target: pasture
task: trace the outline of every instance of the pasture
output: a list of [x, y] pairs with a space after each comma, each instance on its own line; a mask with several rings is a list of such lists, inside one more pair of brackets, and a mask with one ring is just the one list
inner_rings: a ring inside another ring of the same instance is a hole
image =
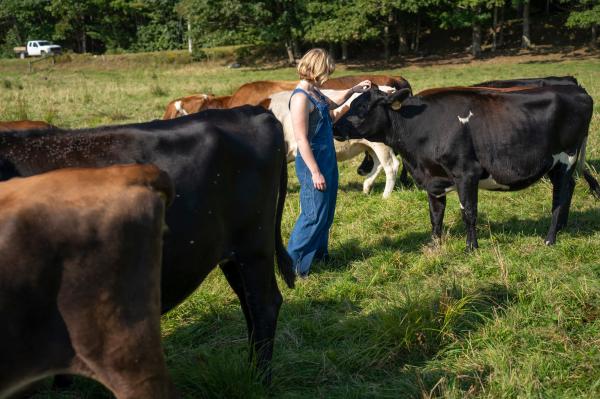
[[[314, 265], [308, 280], [298, 280], [296, 290], [290, 290], [279, 280], [284, 300], [279, 319], [273, 361], [273, 385], [266, 390], [248, 370], [246, 326], [237, 298], [217, 268], [187, 301], [161, 318], [168, 365], [176, 384], [186, 398], [397, 398], [600, 397], [600, 201], [592, 197], [582, 179], [576, 186], [568, 226], [559, 234], [556, 247], [545, 247], [543, 240], [550, 223], [551, 187], [545, 180], [524, 191], [509, 193], [480, 192], [478, 227], [480, 250], [465, 254], [465, 233], [456, 194], [449, 194], [445, 220], [445, 235], [441, 246], [430, 245], [430, 226], [426, 194], [414, 188], [397, 188], [388, 200], [381, 199], [384, 181], [381, 176], [371, 195], [362, 194], [362, 178], [355, 173], [359, 159], [340, 164], [340, 190], [330, 244], [332, 261]], [[0, 61], [0, 120], [28, 119], [43, 120], [62, 127], [82, 127], [160, 119], [169, 100], [194, 93], [229, 94], [243, 83], [255, 80], [295, 79], [295, 69], [230, 69], [213, 64], [172, 64], [119, 56], [99, 58], [81, 58], [30, 74], [23, 60]], [[469, 85], [485, 80], [569, 74], [575, 76], [595, 101], [586, 160], [593, 170], [600, 173], [600, 59], [525, 59], [509, 57], [470, 64], [390, 69], [338, 68], [335, 75], [366, 72], [399, 75], [409, 80], [415, 92], [431, 87]], [[282, 232], [286, 241], [299, 212], [297, 179], [290, 163], [287, 201]], [[98, 384], [78, 379], [72, 391], [60, 394], [44, 391], [37, 398], [92, 398], [108, 396]]]

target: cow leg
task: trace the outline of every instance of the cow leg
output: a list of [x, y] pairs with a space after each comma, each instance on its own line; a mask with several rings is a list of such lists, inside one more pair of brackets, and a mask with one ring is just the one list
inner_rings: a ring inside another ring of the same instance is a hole
[[277, 285], [274, 273], [273, 254], [269, 256], [261, 255], [255, 257], [251, 260], [245, 260], [241, 269], [246, 295], [247, 306], [253, 323], [253, 332], [251, 341], [256, 359], [256, 365], [266, 384], [270, 384], [271, 378], [270, 362], [272, 357], [276, 326], [279, 310], [282, 303], [282, 297]]
[[228, 261], [219, 265], [224, 274], [229, 284], [239, 298], [240, 304], [246, 320], [248, 336], [249, 340], [252, 341], [253, 331], [253, 323], [246, 299], [246, 293], [240, 271], [240, 266], [236, 263], [232, 261]]
[[546, 245], [555, 245], [557, 233], [566, 225], [575, 184], [573, 177], [574, 167], [559, 163], [548, 173], [553, 185], [552, 218], [551, 224], [545, 241]]
[[474, 174], [456, 179], [456, 183], [461, 209], [462, 216], [466, 229], [466, 239], [467, 251], [471, 251], [478, 248], [476, 229], [478, 193], [478, 185], [479, 179], [477, 174]]
[[373, 169], [374, 165], [374, 161], [372, 157], [367, 150], [364, 153], [364, 158], [362, 162], [357, 169], [357, 173], [361, 176], [367, 176]]
[[434, 241], [441, 241], [442, 236], [443, 222], [446, 204], [446, 197], [445, 195], [438, 197], [432, 194], [428, 194], [429, 201], [429, 205], [430, 219], [432, 227], [432, 237]]
[[406, 188], [411, 187], [413, 184], [411, 180], [409, 179], [408, 174], [408, 170], [405, 164], [404, 160], [402, 160], [402, 170], [399, 179], [402, 186]]
[[[100, 382], [114, 393], [117, 399], [137, 399], [141, 398], [158, 399], [167, 399], [179, 397], [175, 388], [168, 375], [160, 341], [160, 334], [158, 330], [154, 333], [145, 332], [143, 326], [139, 331], [140, 325], [133, 325], [131, 329], [125, 328], [111, 337], [106, 337], [105, 343], [113, 346], [115, 350], [110, 353], [97, 353], [101, 356], [78, 356], [72, 365], [77, 373], [94, 379]], [[151, 323], [158, 325], [158, 314], [155, 322]]]
[[378, 157], [373, 153], [373, 167], [371, 171], [367, 176], [363, 184], [363, 193], [368, 194], [371, 190], [375, 180], [383, 168]]
[[[84, 329], [71, 331], [76, 356], [71, 368], [74, 373], [86, 376], [97, 380], [113, 392], [117, 399], [136, 399], [140, 398], [159, 399], [178, 398], [177, 392], [168, 375], [162, 349], [160, 331], [160, 315], [159, 288], [155, 287], [156, 296], [151, 298], [135, 290], [128, 296], [124, 295], [120, 296], [118, 302], [100, 301], [92, 303], [94, 311], [86, 315], [71, 315], [82, 319], [87, 318], [85, 326], [97, 326], [91, 331]], [[118, 310], [105, 319], [96, 320], [94, 316], [104, 308]], [[140, 296], [130, 300], [134, 306], [123, 306], [119, 300], [135, 296]], [[140, 285], [145, 285], [147, 281], [140, 281]], [[148, 300], [148, 304], [139, 303]], [[67, 325], [74, 325], [73, 320]]]
[[387, 148], [382, 154], [379, 154], [380, 151], [376, 151], [376, 155], [381, 156], [381, 162], [384, 168], [386, 176], [386, 183], [383, 195], [383, 198], [388, 198], [391, 194], [395, 186], [396, 180], [397, 175], [400, 164], [393, 151], [391, 148]]

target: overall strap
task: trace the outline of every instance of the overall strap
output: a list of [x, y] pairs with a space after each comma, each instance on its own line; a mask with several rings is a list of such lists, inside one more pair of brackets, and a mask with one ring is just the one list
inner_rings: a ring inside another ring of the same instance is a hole
[[291, 104], [291, 100], [294, 94], [298, 93], [302, 93], [306, 95], [316, 109], [318, 104], [318, 103], [309, 93], [304, 90], [300, 88], [295, 88], [292, 93], [289, 100], [288, 105], [288, 109], [289, 109]]

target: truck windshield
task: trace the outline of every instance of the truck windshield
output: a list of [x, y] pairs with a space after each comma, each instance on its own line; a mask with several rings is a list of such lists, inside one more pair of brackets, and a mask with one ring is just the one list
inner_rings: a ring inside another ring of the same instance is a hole
[[38, 41], [38, 43], [41, 47], [42, 46], [50, 45], [51, 43], [47, 41]]

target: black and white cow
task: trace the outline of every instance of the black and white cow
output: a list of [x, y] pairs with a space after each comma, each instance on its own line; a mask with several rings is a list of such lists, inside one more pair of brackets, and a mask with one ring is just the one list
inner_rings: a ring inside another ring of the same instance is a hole
[[537, 87], [557, 85], [578, 85], [578, 81], [573, 76], [565, 76], [561, 77], [549, 76], [551, 77], [539, 78], [524, 78], [504, 80], [495, 80], [483, 82], [472, 85], [472, 87], [507, 88], [525, 86], [532, 86]]
[[[411, 97], [407, 89], [388, 95], [374, 89], [357, 98], [346, 115], [336, 123], [336, 131], [349, 133], [349, 138], [365, 138], [386, 143], [400, 153], [417, 184], [428, 192], [431, 220], [434, 238], [441, 237], [447, 193], [454, 190], [458, 192], [464, 222], [467, 229], [467, 249], [477, 248], [476, 226], [478, 188], [513, 191], [526, 188], [547, 174], [553, 185], [552, 221], [546, 240], [548, 246], [555, 243], [557, 233], [566, 223], [574, 186], [573, 172], [575, 164], [587, 139], [592, 112], [593, 101], [583, 88], [575, 85], [563, 85], [531, 88], [503, 89], [458, 87], [428, 90]], [[586, 171], [586, 181], [594, 183], [595, 179]], [[597, 184], [592, 186], [596, 195], [600, 195]]]
[[[576, 78], [569, 76], [558, 77], [550, 76], [551, 77], [539, 78], [523, 78], [504, 80], [497, 80], [481, 82], [473, 85], [471, 87], [510, 88], [514, 87], [531, 86], [535, 87], [557, 85], [578, 85]], [[365, 152], [365, 156], [357, 171], [360, 175], [365, 176], [371, 172], [374, 167], [374, 159]], [[408, 179], [406, 175], [406, 168], [403, 168], [402, 173], [403, 173], [402, 184], [408, 187]], [[582, 158], [580, 162], [584, 162]]]
[[282, 126], [271, 113], [260, 107], [246, 106], [227, 110], [211, 110], [170, 120], [78, 130], [51, 129], [0, 133], [0, 181], [17, 176], [25, 177], [64, 167], [101, 167], [115, 164], [152, 163], [168, 173], [174, 184], [176, 194], [173, 204], [166, 213], [167, 232], [164, 238], [161, 285], [162, 312], [172, 309], [196, 289], [213, 268], [219, 265], [239, 298], [247, 323], [249, 338], [257, 355], [257, 365], [268, 373], [278, 313], [282, 300], [274, 273], [274, 258], [286, 283], [292, 288], [295, 279], [290, 258], [281, 240], [281, 221], [287, 186], [287, 167]]

